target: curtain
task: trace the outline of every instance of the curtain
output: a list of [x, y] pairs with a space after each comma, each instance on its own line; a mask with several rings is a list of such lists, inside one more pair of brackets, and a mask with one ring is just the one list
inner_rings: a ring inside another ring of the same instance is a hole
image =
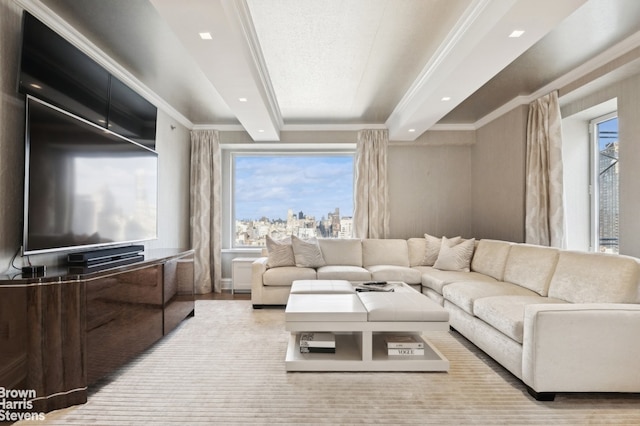
[[214, 130], [191, 131], [191, 165], [190, 176], [191, 234], [192, 244], [195, 252], [194, 265], [195, 293], [202, 294], [212, 292], [221, 293], [221, 165], [218, 132]]
[[530, 104], [529, 109], [527, 128], [526, 187], [526, 207], [525, 230], [527, 243], [564, 248], [565, 244], [565, 231], [563, 183], [561, 117], [557, 90], [547, 95], [538, 99]]
[[354, 237], [359, 238], [386, 238], [389, 233], [389, 218], [387, 172], [387, 162], [388, 130], [362, 130], [358, 133], [357, 148], [355, 159], [355, 182], [354, 205]]

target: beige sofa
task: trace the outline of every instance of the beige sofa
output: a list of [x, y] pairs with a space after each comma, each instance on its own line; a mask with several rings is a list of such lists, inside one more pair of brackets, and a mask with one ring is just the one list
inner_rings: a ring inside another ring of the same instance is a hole
[[444, 306], [449, 312], [451, 326], [523, 381], [532, 395], [538, 399], [551, 400], [557, 392], [640, 392], [640, 265], [637, 259], [623, 256], [560, 250], [552, 248], [490, 240], [478, 240], [467, 271], [442, 270], [423, 264], [428, 243], [424, 239], [413, 238], [408, 240], [318, 240], [326, 265], [316, 268], [267, 268], [267, 258], [259, 258], [253, 265], [252, 299], [254, 306], [286, 303], [291, 282], [298, 279], [344, 279], [352, 281], [383, 280], [401, 280], [420, 288], [424, 294]]
[[403, 281], [420, 290], [422, 281], [421, 271], [410, 266], [410, 247], [415, 251], [415, 247], [402, 239], [370, 239], [366, 240], [354, 239], [319, 239], [318, 244], [322, 253], [325, 265], [314, 268], [296, 266], [268, 267], [269, 258], [265, 256], [257, 259], [252, 265], [252, 282], [251, 297], [254, 309], [267, 305], [286, 305], [292, 282], [296, 280], [324, 280], [339, 279], [354, 282], [375, 281]]

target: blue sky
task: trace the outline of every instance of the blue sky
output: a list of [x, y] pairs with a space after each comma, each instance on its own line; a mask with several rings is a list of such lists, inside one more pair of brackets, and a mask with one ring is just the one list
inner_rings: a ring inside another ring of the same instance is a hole
[[[598, 132], [611, 132], [607, 135], [610, 137], [599, 137], [599, 149], [602, 150], [606, 147], [607, 144], [612, 142], [618, 140], [618, 119], [616, 116], [615, 118], [599, 123], [598, 128]], [[612, 133], [616, 133], [614, 137], [612, 137]]]
[[317, 221], [339, 206], [341, 216], [351, 216], [353, 212], [353, 157], [349, 155], [330, 156], [320, 155], [297, 155], [265, 156], [237, 155], [235, 159], [235, 181], [234, 194], [236, 219], [258, 219], [263, 216], [273, 219], [287, 219], [287, 209], [291, 208], [296, 214], [300, 211], [307, 215], [314, 215]]

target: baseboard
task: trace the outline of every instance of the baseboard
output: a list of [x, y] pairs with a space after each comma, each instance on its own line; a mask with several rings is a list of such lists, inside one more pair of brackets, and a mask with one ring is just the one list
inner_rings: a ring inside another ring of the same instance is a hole
[[230, 278], [222, 278], [220, 282], [221, 284], [221, 288], [223, 291], [228, 290], [230, 293], [232, 289], [232, 279]]

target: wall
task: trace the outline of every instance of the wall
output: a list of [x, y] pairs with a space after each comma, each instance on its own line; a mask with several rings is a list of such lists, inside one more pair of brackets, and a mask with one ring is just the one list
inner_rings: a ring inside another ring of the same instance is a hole
[[473, 236], [477, 238], [497, 239], [516, 242], [524, 242], [525, 174], [527, 106], [520, 106], [496, 119], [477, 130], [476, 141], [471, 153], [472, 161], [472, 212], [471, 216]]
[[158, 239], [148, 243], [148, 248], [191, 248], [189, 223], [190, 213], [190, 133], [188, 129], [180, 124], [163, 111], [159, 110], [156, 132], [156, 149], [159, 154], [158, 201]]
[[640, 75], [636, 75], [615, 86], [618, 92], [619, 137], [620, 175], [620, 253], [640, 257], [640, 220], [638, 220], [638, 212], [640, 212], [640, 192], [637, 187], [640, 182]]
[[[390, 215], [390, 233], [392, 238], [422, 237], [425, 233], [436, 236], [450, 236], [462, 235], [466, 237], [472, 237], [471, 219], [472, 215], [471, 194], [471, 145], [398, 145], [391, 142], [388, 152]], [[446, 138], [448, 132], [435, 132]]]
[[[10, 268], [10, 261], [21, 245], [22, 231], [24, 156], [24, 98], [17, 90], [21, 36], [22, 9], [11, 0], [0, 0], [0, 71], [0, 87], [2, 94], [0, 101], [0, 200], [2, 200], [0, 214], [0, 273]], [[159, 227], [157, 240], [147, 243], [148, 247], [164, 248], [189, 247], [189, 155], [190, 139], [188, 130], [175, 122], [166, 114], [159, 110], [158, 118], [157, 149], [159, 156], [159, 195], [158, 213]], [[56, 265], [64, 260], [64, 254], [30, 256], [32, 264]], [[22, 259], [18, 258], [14, 264], [22, 267]], [[175, 130], [171, 130], [171, 125], [176, 126]]]

